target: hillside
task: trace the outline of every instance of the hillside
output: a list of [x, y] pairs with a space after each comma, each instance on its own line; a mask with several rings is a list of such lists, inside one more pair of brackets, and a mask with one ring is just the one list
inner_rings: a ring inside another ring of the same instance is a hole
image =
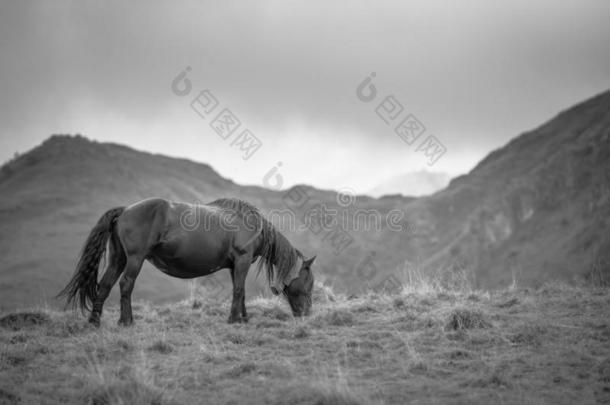
[[487, 293], [438, 289], [426, 284], [406, 287], [399, 295], [374, 294], [348, 299], [326, 290], [317, 290], [314, 312], [311, 318], [295, 320], [289, 314], [287, 305], [274, 299], [256, 299], [249, 302], [250, 324], [226, 325], [227, 305], [195, 295], [186, 301], [157, 307], [141, 303], [134, 306], [136, 322], [132, 328], [117, 327], [118, 308], [108, 307], [100, 329], [91, 328], [78, 314], [39, 309], [0, 314], [0, 403], [73, 404], [241, 404], [279, 404], [324, 405], [349, 404], [525, 404], [586, 404], [610, 402], [610, 332], [607, 315], [610, 311], [610, 296], [607, 289], [584, 289], [553, 284], [540, 289]]
[[[53, 136], [34, 149], [5, 164], [0, 171], [0, 255], [0, 308], [13, 308], [31, 304], [57, 305], [52, 298], [71, 276], [77, 254], [88, 232], [101, 214], [111, 207], [128, 205], [141, 199], [156, 196], [192, 202], [207, 202], [219, 197], [243, 198], [260, 207], [263, 213], [293, 213], [294, 225], [282, 227], [291, 241], [307, 255], [318, 254], [317, 275], [338, 290], [352, 293], [366, 289], [392, 289], [404, 281], [405, 271], [414, 269], [441, 274], [458, 273], [481, 287], [507, 286], [515, 279], [524, 284], [539, 285], [549, 278], [605, 284], [610, 280], [610, 240], [608, 236], [610, 213], [610, 92], [606, 92], [565, 111], [539, 128], [521, 135], [488, 156], [471, 172], [452, 181], [447, 188], [430, 196], [418, 198], [387, 196], [378, 199], [362, 196], [344, 201], [331, 191], [301, 185], [286, 191], [276, 191], [254, 186], [242, 186], [223, 178], [208, 165], [141, 152], [121, 145], [94, 142], [79, 136]], [[188, 293], [187, 282], [170, 278], [147, 266], [136, 283], [135, 296], [157, 302], [181, 299]], [[307, 228], [302, 221], [308, 210], [318, 204], [337, 210], [339, 219], [332, 229], [321, 232]], [[265, 292], [263, 281], [250, 276], [248, 281], [253, 295]], [[337, 243], [338, 224], [347, 232], [349, 244], [343, 248]], [[216, 279], [227, 286], [229, 275], [221, 272], [213, 277], [201, 279], [203, 283]], [[306, 204], [299, 208], [291, 205], [294, 194], [307, 196]], [[400, 226], [400, 231], [390, 228], [388, 221]]]
[[429, 231], [438, 237], [437, 249], [423, 260], [422, 266], [431, 269], [457, 267], [475, 269], [477, 283], [488, 286], [510, 283], [513, 277], [526, 284], [539, 285], [549, 279], [578, 280], [584, 278], [595, 283], [607, 284], [610, 280], [610, 116], [610, 92], [606, 92], [563, 112], [547, 123], [514, 139], [504, 147], [491, 153], [467, 175], [453, 180], [447, 189], [413, 204], [413, 210], [429, 224]]

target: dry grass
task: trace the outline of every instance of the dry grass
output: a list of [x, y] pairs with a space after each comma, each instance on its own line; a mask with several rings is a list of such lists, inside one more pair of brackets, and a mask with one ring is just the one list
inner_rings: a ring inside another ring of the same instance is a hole
[[610, 292], [549, 284], [536, 291], [514, 290], [490, 293], [447, 287], [420, 279], [396, 295], [372, 293], [348, 299], [326, 288], [318, 292], [313, 315], [306, 319], [292, 319], [287, 304], [277, 299], [255, 298], [248, 303], [251, 323], [240, 325], [226, 324], [227, 306], [193, 296], [185, 302], [157, 307], [146, 304], [134, 305], [136, 325], [130, 328], [117, 327], [118, 311], [111, 307], [105, 312], [101, 329], [92, 328], [77, 314], [47, 310], [30, 310], [0, 316], [0, 403], [176, 404], [181, 403], [322, 404], [467, 403], [602, 403], [610, 400]]
[[449, 320], [445, 329], [452, 330], [470, 329], [483, 328], [490, 328], [492, 327], [491, 323], [486, 320], [486, 316], [479, 310], [475, 310], [462, 308], [457, 308], [452, 311], [449, 317]]

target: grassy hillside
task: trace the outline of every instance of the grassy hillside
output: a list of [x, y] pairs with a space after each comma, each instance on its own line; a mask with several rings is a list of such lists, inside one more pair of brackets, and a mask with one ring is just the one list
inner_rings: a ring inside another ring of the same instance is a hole
[[466, 289], [449, 291], [424, 281], [407, 286], [398, 294], [371, 293], [345, 298], [318, 284], [313, 316], [307, 319], [292, 319], [285, 302], [260, 298], [249, 300], [250, 324], [227, 325], [228, 305], [205, 299], [205, 292], [197, 292], [181, 303], [157, 306], [143, 303], [134, 306], [136, 325], [130, 328], [117, 327], [118, 311], [112, 307], [105, 312], [101, 329], [92, 329], [78, 314], [42, 309], [4, 313], [0, 318], [0, 403], [187, 404], [401, 404], [466, 403], [539, 404], [608, 403], [610, 396], [610, 292], [606, 289], [585, 289], [554, 284], [535, 290], [525, 289], [486, 293]]

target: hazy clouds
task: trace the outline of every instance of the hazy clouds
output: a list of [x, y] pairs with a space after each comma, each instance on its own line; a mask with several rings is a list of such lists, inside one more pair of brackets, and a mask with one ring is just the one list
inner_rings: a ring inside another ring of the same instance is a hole
[[[274, 1], [162, 2], [2, 2], [0, 9], [0, 158], [3, 162], [17, 150], [25, 151], [53, 133], [78, 133], [102, 141], [112, 141], [155, 152], [186, 157], [209, 163], [224, 175], [243, 183], [260, 184], [264, 174], [280, 160], [287, 185], [306, 182], [323, 187], [348, 187], [363, 191], [394, 175], [427, 167], [425, 156], [406, 144], [373, 112], [378, 100], [392, 94], [446, 145], [447, 152], [431, 169], [456, 174], [467, 171], [491, 149], [501, 146], [512, 137], [541, 123], [565, 107], [610, 88], [609, 1], [533, 1], [309, 2]], [[263, 147], [247, 162], [189, 108], [190, 97], [180, 98], [171, 93], [170, 82], [187, 66], [193, 68], [189, 76], [196, 90], [207, 88], [263, 142]], [[362, 103], [355, 95], [356, 86], [372, 71], [381, 97], [373, 104]]]

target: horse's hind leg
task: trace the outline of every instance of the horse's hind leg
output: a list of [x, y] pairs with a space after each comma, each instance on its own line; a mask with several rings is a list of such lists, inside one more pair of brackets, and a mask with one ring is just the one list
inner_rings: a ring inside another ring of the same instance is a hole
[[122, 272], [125, 264], [125, 255], [119, 240], [116, 234], [113, 234], [111, 238], [109, 249], [108, 264], [104, 274], [99, 284], [97, 296], [94, 302], [91, 314], [89, 318], [89, 322], [96, 326], [99, 326], [104, 303], [108, 296], [113, 286], [114, 286]]
[[126, 256], [126, 261], [122, 277], [120, 281], [120, 293], [121, 313], [118, 325], [131, 325], [133, 321], [131, 302], [131, 297], [135, 282], [144, 261], [154, 245], [159, 241], [160, 235], [166, 225], [168, 204], [165, 200], [153, 199], [128, 207], [123, 214], [117, 226], [117, 233]]
[[123, 276], [120, 281], [120, 292], [121, 296], [120, 300], [121, 308], [121, 313], [119, 321], [118, 320], [119, 325], [128, 326], [132, 324], [133, 320], [131, 302], [131, 295], [134, 287], [135, 281], [141, 269], [143, 261], [143, 257], [135, 256], [128, 256]]
[[121, 268], [115, 266], [111, 264], [109, 264], [100, 282], [98, 294], [93, 305], [93, 308], [89, 318], [89, 322], [98, 327], [100, 323], [100, 318], [102, 313], [103, 305], [111, 290], [117, 281], [121, 273]]

